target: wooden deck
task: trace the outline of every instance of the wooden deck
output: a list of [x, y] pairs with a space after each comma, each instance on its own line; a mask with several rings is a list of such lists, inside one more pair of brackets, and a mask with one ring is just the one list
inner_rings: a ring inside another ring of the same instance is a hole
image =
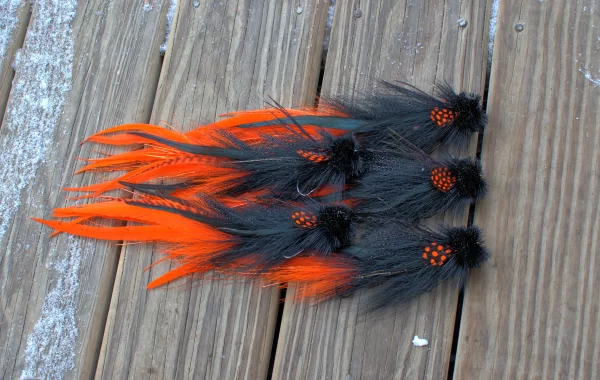
[[[15, 23], [0, 64], [0, 190], [0, 378], [213, 379], [522, 379], [600, 379], [600, 257], [599, 253], [600, 226], [600, 70], [600, 5], [597, 0], [499, 0], [492, 60], [488, 65], [489, 28], [495, 0], [428, 1], [392, 0], [337, 0], [326, 62], [322, 64], [329, 0], [300, 0], [177, 1], [165, 57], [158, 54], [167, 28], [168, 0], [105, 1], [39, 0], [32, 6], [25, 0], [10, 16]], [[262, 107], [266, 95], [288, 106], [310, 105], [316, 94], [350, 93], [365, 88], [376, 78], [407, 81], [432, 92], [434, 82], [447, 80], [454, 88], [483, 93], [490, 119], [486, 132], [461, 155], [480, 153], [491, 190], [487, 198], [462, 216], [445, 215], [427, 223], [467, 224], [469, 216], [483, 229], [493, 257], [482, 269], [473, 272], [463, 292], [446, 284], [406, 306], [376, 314], [359, 314], [357, 308], [369, 293], [312, 306], [294, 301], [294, 285], [286, 293], [259, 283], [235, 279], [180, 283], [148, 292], [145, 284], [170, 268], [167, 261], [144, 271], [161, 254], [148, 245], [117, 245], [61, 236], [49, 239], [49, 231], [29, 218], [48, 217], [52, 208], [73, 203], [60, 188], [90, 184], [101, 177], [90, 174], [72, 176], [83, 164], [75, 158], [98, 157], [108, 152], [78, 143], [94, 132], [125, 122], [165, 122], [185, 131], [229, 111]], [[46, 62], [35, 54], [40, 46], [61, 53]], [[413, 347], [413, 335], [428, 338], [428, 347]], [[0, 3], [0, 11], [10, 9], [10, 0]]]

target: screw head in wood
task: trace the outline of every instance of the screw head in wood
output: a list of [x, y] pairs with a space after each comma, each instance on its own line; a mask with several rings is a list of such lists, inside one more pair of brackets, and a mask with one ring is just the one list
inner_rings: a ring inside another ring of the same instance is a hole
[[458, 20], [458, 25], [463, 28], [465, 28], [468, 24], [467, 20], [466, 20], [463, 18], [462, 18]]
[[524, 30], [524, 25], [520, 23], [517, 23], [515, 26], [515, 30], [518, 32], [520, 32]]

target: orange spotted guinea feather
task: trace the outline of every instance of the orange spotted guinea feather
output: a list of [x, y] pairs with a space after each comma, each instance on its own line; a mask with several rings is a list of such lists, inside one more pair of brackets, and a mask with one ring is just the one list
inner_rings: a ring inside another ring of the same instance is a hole
[[388, 138], [383, 141], [376, 155], [384, 158], [380, 159], [344, 191], [344, 198], [357, 200], [356, 211], [361, 214], [374, 214], [407, 220], [412, 220], [429, 217], [435, 214], [448, 210], [462, 211], [470, 203], [481, 199], [486, 195], [488, 186], [483, 176], [480, 163], [473, 158], [456, 158], [452, 156], [440, 159], [434, 159], [394, 132], [390, 132]]

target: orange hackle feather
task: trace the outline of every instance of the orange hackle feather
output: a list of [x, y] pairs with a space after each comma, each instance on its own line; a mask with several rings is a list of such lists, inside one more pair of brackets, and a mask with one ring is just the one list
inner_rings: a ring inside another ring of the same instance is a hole
[[[287, 115], [280, 109], [267, 109], [235, 112], [223, 115], [225, 119], [199, 127], [186, 133], [178, 132], [154, 125], [144, 124], [126, 124], [113, 127], [99, 132], [87, 138], [84, 142], [92, 142], [109, 145], [151, 144], [150, 146], [136, 151], [138, 153], [127, 152], [103, 158], [88, 160], [92, 163], [81, 169], [77, 173], [88, 171], [107, 171], [104, 169], [117, 170], [128, 170], [133, 166], [154, 161], [165, 157], [163, 151], [157, 146], [155, 142], [141, 136], [131, 134], [131, 132], [140, 132], [168, 139], [172, 141], [197, 144], [203, 144], [216, 147], [222, 147], [217, 137], [220, 130], [226, 130], [248, 144], [259, 144], [264, 141], [263, 137], [266, 132], [272, 136], [281, 136], [291, 133], [285, 125], [273, 125], [250, 128], [240, 128], [241, 125], [260, 122], [272, 121], [276, 123], [279, 118], [290, 116], [345, 116], [332, 108], [322, 106], [319, 110], [309, 108], [297, 110], [293, 109], [286, 109]], [[305, 130], [314, 138], [319, 137], [319, 128], [304, 126]], [[345, 131], [331, 131], [335, 135], [342, 135]]]
[[264, 275], [268, 282], [284, 284], [295, 283], [301, 283], [303, 288], [295, 295], [301, 299], [313, 299], [318, 300], [330, 298], [342, 293], [349, 288], [353, 277], [357, 275], [358, 271], [347, 258], [339, 255], [334, 255], [330, 257], [322, 257], [314, 255], [302, 256], [295, 257], [286, 261], [281, 265], [268, 272]]
[[196, 192], [201, 192], [210, 193], [224, 186], [218, 184], [223, 181], [233, 179], [241, 175], [233, 169], [220, 167], [213, 164], [216, 160], [215, 158], [184, 153], [180, 155], [157, 161], [130, 171], [112, 180], [77, 188], [65, 188], [66, 191], [91, 192], [92, 194], [75, 197], [77, 199], [95, 197], [113, 189], [123, 188], [121, 182], [138, 183], [164, 178], [172, 179], [185, 180], [189, 177], [203, 181], [196, 186]]
[[[169, 258], [180, 264], [161, 282], [166, 282], [193, 273], [203, 273], [216, 267], [210, 262], [213, 256], [232, 247], [232, 243], [229, 235], [213, 227], [190, 219], [176, 213], [129, 204], [122, 199], [106, 198], [111, 199], [105, 202], [55, 209], [52, 217], [59, 218], [76, 218], [70, 221], [33, 219], [54, 229], [54, 234], [63, 232], [79, 236], [102, 240], [133, 242], [166, 243], [169, 247], [164, 254]], [[143, 199], [135, 201], [142, 203], [147, 202], [154, 205], [164, 205], [172, 208], [187, 209], [194, 212], [194, 207], [185, 207], [180, 204], [166, 200]], [[90, 222], [97, 219], [134, 222], [140, 225], [112, 226]], [[161, 283], [157, 280], [156, 284]]]

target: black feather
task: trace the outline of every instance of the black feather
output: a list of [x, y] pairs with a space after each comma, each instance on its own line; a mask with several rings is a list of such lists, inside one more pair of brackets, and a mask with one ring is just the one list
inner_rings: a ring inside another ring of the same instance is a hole
[[398, 135], [392, 134], [385, 143], [386, 147], [376, 153], [372, 151], [373, 157], [378, 157], [371, 161], [369, 169], [344, 193], [344, 197], [355, 200], [359, 203], [355, 208], [360, 215], [375, 214], [407, 220], [412, 220], [429, 217], [437, 213], [449, 210], [461, 210], [469, 203], [483, 198], [487, 191], [487, 184], [482, 175], [481, 165], [473, 158], [434, 160]]
[[426, 152], [431, 152], [439, 145], [465, 147], [472, 134], [483, 130], [487, 122], [487, 117], [481, 106], [481, 97], [475, 94], [462, 92], [457, 95], [447, 83], [437, 86], [436, 94], [439, 98], [430, 95], [406, 83], [395, 84], [384, 81], [380, 81], [382, 90], [374, 93], [364, 93], [356, 95], [352, 98], [344, 97], [333, 98], [331, 102], [337, 109], [353, 118], [366, 121], [354, 132], [367, 135], [371, 139], [378, 141], [387, 137], [387, 128], [392, 130]]
[[402, 223], [391, 223], [367, 234], [358, 246], [341, 251], [352, 259], [359, 272], [345, 288], [341, 295], [347, 295], [359, 289], [375, 286], [381, 286], [366, 307], [372, 309], [378, 309], [394, 304], [406, 302], [437, 287], [442, 281], [453, 280], [457, 285], [462, 285], [469, 269], [478, 267], [489, 258], [489, 254], [483, 244], [480, 228], [476, 227], [444, 227], [438, 233], [421, 226]]

